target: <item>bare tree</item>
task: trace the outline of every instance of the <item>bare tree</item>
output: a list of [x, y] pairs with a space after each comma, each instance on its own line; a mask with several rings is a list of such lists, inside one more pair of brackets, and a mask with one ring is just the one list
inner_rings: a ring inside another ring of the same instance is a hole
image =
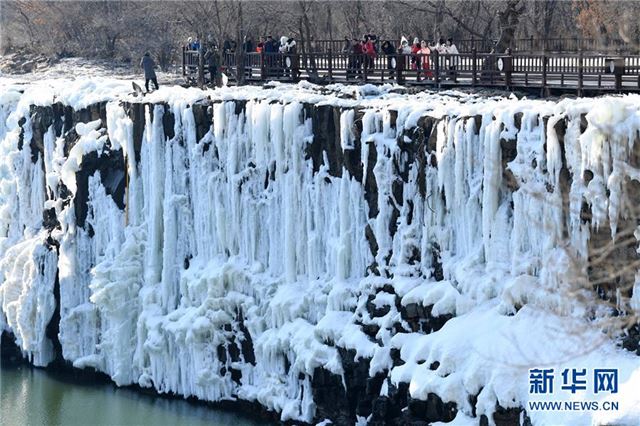
[[[481, 0], [470, 2], [455, 0], [403, 0], [384, 2], [309, 0], [243, 2], [240, 9], [240, 0], [219, 0], [114, 2], [105, 0], [89, 3], [79, 1], [5, 0], [0, 3], [0, 39], [4, 46], [11, 45], [23, 51], [29, 51], [55, 57], [65, 56], [100, 57], [131, 62], [145, 50], [151, 50], [163, 68], [178, 60], [180, 48], [189, 36], [196, 36], [206, 42], [215, 40], [219, 45], [226, 39], [235, 41], [238, 48], [246, 34], [255, 38], [270, 34], [276, 37], [283, 35], [298, 38], [302, 55], [314, 50], [311, 41], [326, 38], [359, 37], [365, 33], [373, 32], [385, 38], [416, 37], [432, 40], [448, 36], [458, 39], [485, 40], [485, 47], [497, 38], [499, 52], [511, 46], [515, 37], [597, 37], [605, 48], [612, 38], [622, 38], [626, 43], [637, 45], [640, 35], [640, 10], [634, 1], [590, 0], [574, 0], [570, 2], [551, 0], [529, 2], [522, 0]], [[581, 32], [576, 34], [576, 21]]]

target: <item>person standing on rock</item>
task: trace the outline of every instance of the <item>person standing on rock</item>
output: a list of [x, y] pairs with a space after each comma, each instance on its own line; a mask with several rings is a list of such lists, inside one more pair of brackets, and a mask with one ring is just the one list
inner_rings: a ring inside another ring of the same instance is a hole
[[145, 87], [148, 93], [149, 91], [149, 82], [152, 81], [154, 85], [156, 90], [159, 88], [155, 71], [155, 63], [151, 57], [149, 52], [146, 52], [143, 57], [141, 61], [140, 66], [144, 69], [145, 79]]

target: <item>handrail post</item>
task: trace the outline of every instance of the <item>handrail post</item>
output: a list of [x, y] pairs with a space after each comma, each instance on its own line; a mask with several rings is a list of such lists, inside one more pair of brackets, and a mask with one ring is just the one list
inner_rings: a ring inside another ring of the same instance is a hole
[[369, 64], [368, 59], [368, 55], [364, 54], [361, 54], [361, 58], [360, 60], [362, 65], [363, 71], [363, 81], [367, 82], [366, 81], [368, 80], [368, 66]]
[[495, 82], [497, 75], [495, 75], [499, 72], [497, 69], [497, 62], [498, 56], [495, 52], [491, 54], [491, 58], [489, 63], [492, 65], [490, 69], [490, 85], [493, 86]]
[[624, 58], [621, 58], [621, 63], [618, 63], [618, 62], [617, 58], [614, 62], [615, 64], [614, 69], [615, 67], [615, 76], [614, 74], [615, 82], [615, 89], [617, 92], [621, 92], [622, 88], [622, 77], [624, 72], [625, 62]]
[[330, 79], [333, 80], [333, 71], [332, 56], [332, 52], [331, 45], [328, 50], [328, 74]]
[[182, 75], [185, 76], [186, 76], [186, 47], [184, 46], [182, 46]]
[[475, 46], [472, 50], [472, 85], [476, 87], [477, 81], [477, 52]]
[[265, 57], [264, 52], [261, 52], [260, 55], [260, 77], [261, 81], [264, 81], [266, 78], [266, 70]]
[[198, 87], [203, 88], [205, 83], [204, 70], [204, 52], [202, 47], [201, 45], [198, 49]]
[[504, 60], [503, 64], [505, 71], [505, 83], [508, 90], [511, 90], [512, 83], [513, 61], [513, 57], [510, 51], [508, 55]]
[[402, 70], [403, 70], [406, 59], [407, 58], [403, 55], [396, 55], [396, 65], [395, 69], [396, 73], [396, 80], [397, 84], [402, 84], [403, 82]]
[[[248, 59], [248, 53], [243, 46], [242, 46], [239, 54], [237, 60], [240, 63], [236, 63], [236, 80], [237, 84], [241, 84], [244, 85], [247, 78], [250, 74], [250, 72], [247, 72]], [[238, 67], [242, 70], [238, 73]], [[229, 67], [227, 64], [227, 70]]]
[[546, 96], [547, 90], [547, 59], [546, 52], [543, 51], [542, 58], [542, 90], [543, 96]]
[[440, 59], [439, 52], [435, 49], [432, 53], [433, 55], [434, 61], [434, 83], [435, 83], [437, 87], [439, 87], [440, 79]]
[[578, 89], [577, 93], [579, 97], [583, 95], [583, 53], [582, 49], [579, 50], [578, 65]]

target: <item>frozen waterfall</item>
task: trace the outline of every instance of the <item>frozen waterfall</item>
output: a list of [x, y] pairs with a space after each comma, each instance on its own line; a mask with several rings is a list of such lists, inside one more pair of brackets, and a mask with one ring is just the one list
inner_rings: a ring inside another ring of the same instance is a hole
[[[78, 369], [90, 367], [109, 375], [117, 385], [133, 384], [210, 401], [241, 399], [256, 402], [283, 420], [353, 422], [358, 418], [379, 421], [381, 400], [387, 402], [387, 418], [409, 415], [392, 409], [409, 405], [411, 415], [417, 415], [414, 401], [431, 401], [438, 409], [425, 411], [426, 421], [476, 421], [483, 414], [494, 425], [497, 410], [540, 424], [568, 413], [522, 411], [530, 397], [527, 369], [537, 366], [619, 368], [621, 389], [640, 387], [640, 357], [619, 347], [620, 331], [603, 334], [612, 318], [633, 317], [640, 306], [640, 292], [633, 292], [638, 267], [622, 271], [608, 281], [594, 277], [591, 262], [603, 246], [633, 238], [633, 248], [615, 252], [631, 266], [636, 263], [640, 191], [640, 97], [634, 95], [552, 101], [469, 95], [457, 92], [405, 94], [391, 88], [332, 86], [321, 89], [307, 83], [261, 88], [229, 88], [213, 91], [164, 87], [141, 100], [128, 94], [128, 82], [99, 79], [93, 82], [49, 80], [25, 85], [3, 83], [0, 100], [0, 324], [34, 365], [45, 366], [59, 356]], [[640, 422], [640, 396], [630, 390], [619, 412], [582, 412], [585, 422]], [[58, 322], [59, 332], [51, 334], [50, 322]]]

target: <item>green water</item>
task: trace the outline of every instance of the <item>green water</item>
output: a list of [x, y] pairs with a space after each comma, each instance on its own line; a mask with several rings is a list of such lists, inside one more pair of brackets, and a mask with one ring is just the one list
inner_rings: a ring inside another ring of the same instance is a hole
[[237, 413], [210, 408], [202, 404], [195, 404], [184, 400], [145, 395], [131, 389], [118, 388], [109, 383], [86, 383], [70, 382], [67, 378], [58, 376], [39, 369], [30, 368], [24, 365], [10, 366], [2, 365], [0, 369], [0, 426], [43, 425], [80, 425], [84, 426], [103, 425], [157, 425], [230, 425], [239, 426], [265, 424]]

